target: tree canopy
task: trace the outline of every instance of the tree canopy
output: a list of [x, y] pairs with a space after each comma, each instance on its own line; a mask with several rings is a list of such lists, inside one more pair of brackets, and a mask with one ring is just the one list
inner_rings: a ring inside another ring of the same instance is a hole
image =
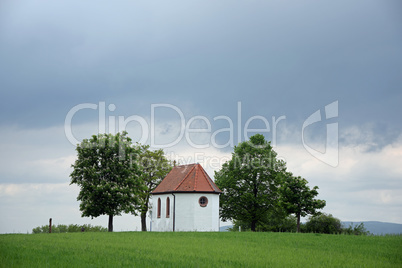
[[220, 198], [220, 215], [223, 220], [231, 220], [240, 221], [249, 225], [252, 231], [256, 231], [256, 226], [259, 221], [263, 220], [268, 211], [278, 205], [279, 196], [278, 189], [282, 178], [286, 172], [286, 168], [285, 163], [277, 158], [277, 154], [272, 148], [269, 142], [265, 140], [264, 136], [259, 133], [251, 137], [249, 141], [240, 143], [234, 148], [234, 152], [231, 159], [223, 165], [221, 170], [215, 173], [215, 182], [222, 191]]
[[80, 187], [80, 191], [77, 200], [81, 201], [80, 208], [83, 217], [97, 217], [101, 215], [109, 215], [108, 231], [113, 231], [113, 216], [121, 215], [122, 212], [135, 214], [140, 204], [139, 193], [143, 186], [140, 176], [140, 171], [135, 160], [138, 156], [140, 152], [139, 148], [132, 145], [131, 139], [127, 136], [127, 132], [113, 134], [105, 134], [93, 135], [91, 139], [84, 139], [76, 148], [78, 158], [72, 166], [74, 170], [70, 175], [71, 179], [71, 184], [76, 184]]

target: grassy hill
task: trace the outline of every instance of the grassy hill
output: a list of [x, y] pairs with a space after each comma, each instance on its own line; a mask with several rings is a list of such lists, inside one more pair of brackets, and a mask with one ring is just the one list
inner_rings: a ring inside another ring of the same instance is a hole
[[245, 267], [264, 267], [269, 266], [278, 267], [289, 266], [308, 267], [315, 266], [324, 267], [328, 266], [347, 267], [363, 266], [376, 267], [402, 267], [402, 236], [360, 236], [278, 233], [234, 233], [230, 232], [220, 233], [159, 233], [123, 232], [121, 233], [75, 233], [53, 234], [14, 234], [0, 235], [0, 267], [86, 267], [90, 266], [105, 267], [125, 266], [130, 267]]

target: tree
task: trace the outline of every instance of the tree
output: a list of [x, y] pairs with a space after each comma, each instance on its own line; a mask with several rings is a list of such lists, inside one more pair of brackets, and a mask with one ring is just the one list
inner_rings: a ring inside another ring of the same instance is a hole
[[269, 142], [265, 140], [264, 136], [259, 133], [251, 137], [249, 141], [238, 144], [234, 149], [231, 160], [223, 164], [222, 169], [215, 173], [215, 182], [222, 191], [220, 198], [220, 215], [223, 220], [232, 220], [244, 222], [249, 225], [252, 231], [255, 231], [257, 223], [262, 220], [265, 214], [277, 205], [278, 199], [278, 189], [281, 175], [286, 171], [285, 163], [277, 158], [277, 154], [272, 148]]
[[81, 201], [80, 208], [83, 217], [97, 217], [101, 215], [109, 215], [108, 229], [109, 233], [113, 231], [113, 217], [121, 214], [122, 212], [135, 214], [139, 206], [139, 200], [138, 195], [143, 186], [140, 179], [138, 167], [134, 160], [139, 155], [139, 148], [132, 146], [131, 139], [127, 136], [127, 132], [123, 132], [122, 134], [118, 133], [116, 135], [106, 134], [93, 135], [91, 139], [84, 139], [77, 147], [78, 158], [72, 166], [74, 169], [70, 175], [71, 179], [71, 184], [76, 184], [80, 187], [80, 191], [77, 200]]
[[139, 196], [141, 205], [140, 210], [142, 231], [146, 231], [146, 215], [148, 211], [149, 207], [149, 201], [151, 193], [169, 172], [172, 168], [171, 164], [164, 155], [163, 149], [153, 151], [149, 150], [149, 145], [141, 145], [141, 151], [139, 165], [140, 166], [142, 175], [141, 178], [145, 186], [142, 190]]
[[299, 177], [293, 177], [289, 172], [288, 176], [285, 176], [280, 188], [281, 198], [281, 204], [285, 210], [290, 214], [295, 214], [297, 219], [297, 232], [300, 232], [300, 218], [309, 215], [316, 215], [318, 214], [317, 210], [325, 207], [326, 203], [324, 200], [314, 199], [318, 194], [318, 187], [316, 186], [311, 189], [309, 188], [307, 180], [303, 178]]

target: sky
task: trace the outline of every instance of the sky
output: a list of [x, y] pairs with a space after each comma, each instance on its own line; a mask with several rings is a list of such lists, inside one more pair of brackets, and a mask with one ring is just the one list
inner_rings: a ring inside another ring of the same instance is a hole
[[[310, 187], [319, 186], [319, 199], [325, 199], [327, 204], [323, 211], [345, 221], [378, 221], [402, 223], [402, 122], [402, 5], [399, 0], [279, 1], [264, 0], [118, 1], [88, 1], [2, 0], [0, 4], [0, 183], [0, 233], [30, 233], [34, 227], [46, 225], [51, 217], [54, 224], [87, 224], [107, 226], [107, 215], [93, 219], [81, 217], [77, 196], [80, 188], [70, 184], [71, 165], [76, 161], [76, 144], [96, 133], [115, 133], [126, 129], [133, 141], [163, 149], [169, 159], [176, 160], [181, 164], [199, 162], [211, 177], [231, 156], [234, 146], [256, 133], [263, 134], [293, 174], [308, 179]], [[114, 230], [119, 231], [140, 231], [140, 219], [132, 215], [123, 215], [114, 219]]]

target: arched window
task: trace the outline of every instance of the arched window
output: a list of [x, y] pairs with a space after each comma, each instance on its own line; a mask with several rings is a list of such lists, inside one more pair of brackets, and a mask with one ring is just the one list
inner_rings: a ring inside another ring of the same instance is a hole
[[169, 218], [170, 216], [170, 199], [171, 198], [167, 197], [166, 202], [166, 218]]
[[157, 217], [160, 218], [161, 216], [161, 200], [162, 199], [158, 198], [158, 202], [157, 213]]

